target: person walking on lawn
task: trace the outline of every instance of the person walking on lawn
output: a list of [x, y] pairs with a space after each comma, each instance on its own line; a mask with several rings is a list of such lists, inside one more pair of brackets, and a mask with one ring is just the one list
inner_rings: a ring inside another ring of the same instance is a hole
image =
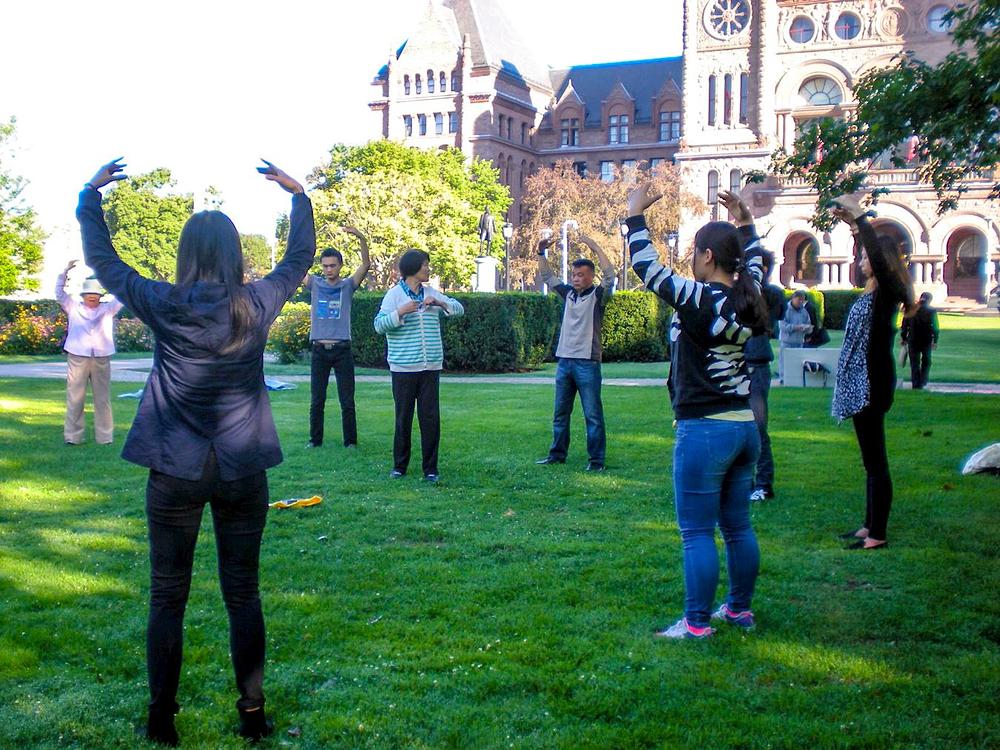
[[357, 238], [360, 244], [361, 264], [352, 276], [342, 280], [343, 255], [334, 248], [323, 249], [320, 259], [322, 276], [306, 275], [304, 283], [311, 294], [311, 324], [310, 328], [311, 370], [310, 439], [306, 447], [313, 448], [323, 445], [324, 435], [325, 407], [331, 368], [334, 372], [341, 411], [343, 445], [348, 448], [356, 446], [358, 441], [355, 399], [355, 368], [352, 348], [351, 319], [352, 299], [355, 291], [359, 288], [371, 266], [368, 244], [364, 235], [355, 227], [344, 227], [342, 231]]
[[536, 464], [565, 464], [570, 443], [570, 420], [576, 396], [579, 392], [586, 424], [587, 449], [589, 458], [586, 470], [592, 472], [605, 471], [606, 432], [601, 395], [601, 336], [603, 319], [607, 303], [614, 291], [617, 275], [614, 265], [596, 242], [582, 233], [578, 238], [597, 255], [601, 266], [602, 280], [600, 285], [595, 284], [595, 266], [589, 259], [580, 258], [572, 262], [571, 283], [567, 284], [554, 274], [545, 253], [554, 244], [555, 238], [542, 239], [538, 245], [538, 268], [543, 281], [565, 301], [556, 354], [555, 398], [553, 422], [553, 439], [548, 455]]
[[[754, 468], [760, 452], [760, 437], [750, 405], [751, 381], [745, 359], [746, 342], [768, 329], [768, 312], [761, 293], [765, 265], [749, 208], [735, 192], [721, 191], [718, 198], [734, 218], [736, 225], [716, 220], [705, 225], [694, 235], [693, 279], [683, 278], [660, 262], [642, 213], [662, 197], [645, 184], [630, 191], [627, 207], [628, 240], [632, 267], [645, 286], [675, 309], [670, 322], [671, 361], [668, 387], [677, 425], [673, 463], [675, 507], [682, 540], [685, 587], [684, 616], [675, 624], [657, 632], [656, 636], [672, 639], [697, 639], [713, 635], [712, 619], [743, 628], [755, 627], [751, 606], [759, 565], [759, 546], [750, 521], [750, 495]], [[719, 561], [715, 543], [715, 526], [720, 528], [725, 544], [730, 587], [725, 601], [713, 614], [712, 609], [719, 576]]]
[[67, 333], [63, 348], [67, 356], [67, 377], [66, 410], [64, 425], [64, 441], [66, 445], [79, 445], [84, 439], [84, 405], [88, 381], [91, 388], [94, 411], [95, 441], [99, 444], [110, 444], [113, 439], [113, 416], [110, 401], [111, 356], [115, 353], [113, 333], [113, 319], [124, 306], [114, 297], [101, 301], [103, 292], [99, 281], [95, 278], [85, 279], [80, 294], [82, 302], [66, 292], [67, 275], [79, 262], [73, 259], [59, 275], [56, 282], [56, 300], [67, 316]]
[[911, 371], [911, 384], [913, 389], [923, 389], [928, 383], [931, 364], [931, 351], [937, 348], [939, 333], [937, 312], [930, 304], [932, 297], [931, 293], [925, 292], [920, 295], [917, 309], [912, 317], [904, 318], [901, 327], [901, 341], [907, 348]]
[[186, 221], [178, 245], [175, 284], [144, 278], [117, 256], [102, 210], [100, 188], [125, 176], [117, 159], [101, 167], [81, 192], [77, 209], [86, 260], [103, 284], [154, 332], [155, 344], [152, 369], [123, 451], [124, 459], [149, 468], [146, 497], [151, 569], [150, 607], [147, 634], [147, 661], [150, 697], [146, 737], [155, 742], [173, 746], [180, 742], [174, 721], [182, 661], [184, 616], [191, 580], [195, 547], [205, 504], [211, 507], [219, 564], [220, 582], [229, 620], [230, 650], [238, 692], [239, 735], [256, 741], [274, 731], [264, 712], [265, 631], [258, 585], [260, 547], [268, 509], [267, 470], [283, 460], [264, 382], [263, 355], [269, 329], [314, 260], [315, 242], [312, 207], [300, 183], [270, 163], [257, 169], [293, 196], [285, 258], [263, 279], [245, 284], [240, 235], [228, 216], [218, 211], [197, 212]]
[[442, 317], [459, 317], [465, 313], [460, 302], [427, 285], [430, 277], [429, 256], [425, 251], [412, 249], [405, 251], [399, 261], [400, 281], [386, 293], [374, 321], [375, 332], [386, 336], [395, 412], [392, 478], [402, 478], [406, 474], [410, 458], [413, 415], [416, 407], [421, 436], [422, 466], [425, 481], [433, 483], [439, 482], [438, 453], [440, 438], [440, 408], [439, 404], [440, 374], [443, 367]]
[[866, 475], [866, 502], [864, 523], [858, 528], [839, 536], [852, 540], [847, 549], [866, 550], [884, 549], [887, 545], [887, 525], [893, 498], [893, 488], [887, 454], [885, 430], [885, 418], [893, 403], [896, 377], [892, 347], [895, 334], [895, 318], [902, 304], [905, 316], [911, 316], [915, 310], [912, 285], [900, 247], [890, 238], [877, 236], [863, 209], [854, 197], [845, 195], [835, 199], [832, 213], [850, 226], [852, 233], [861, 241], [860, 269], [867, 279], [864, 292], [849, 309], [833, 395], [832, 415], [841, 421], [850, 418], [853, 423]]

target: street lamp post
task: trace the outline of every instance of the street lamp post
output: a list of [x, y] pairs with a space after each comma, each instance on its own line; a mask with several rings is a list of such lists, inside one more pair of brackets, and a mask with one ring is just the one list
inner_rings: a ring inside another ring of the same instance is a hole
[[[541, 231], [541, 237], [544, 241], [552, 237], [553, 231], [549, 228], [543, 228]], [[542, 293], [548, 295], [548, 286], [543, 278], [542, 289]], [[544, 253], [547, 258], [548, 256], [548, 252], [547, 249]]]
[[579, 229], [578, 221], [570, 219], [563, 222], [561, 231], [562, 259], [562, 283], [565, 284], [568, 280], [568, 229]]
[[510, 255], [510, 241], [512, 237], [514, 229], [513, 224], [506, 220], [502, 226], [501, 230], [505, 245], [504, 270], [504, 287], [505, 291], [510, 291], [510, 267], [509, 263]]
[[629, 230], [625, 220], [623, 218], [619, 223], [619, 227], [622, 238], [622, 257], [621, 272], [619, 288], [626, 291], [628, 267], [629, 266], [628, 259], [627, 237]]
[[673, 268], [676, 262], [675, 257], [675, 252], [677, 247], [679, 235], [677, 231], [671, 231], [666, 234], [666, 239], [669, 250], [669, 255], [670, 267]]

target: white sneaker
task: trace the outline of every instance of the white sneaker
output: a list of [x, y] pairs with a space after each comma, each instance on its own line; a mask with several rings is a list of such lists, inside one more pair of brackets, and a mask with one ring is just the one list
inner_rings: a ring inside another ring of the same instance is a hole
[[654, 633], [655, 637], [674, 639], [698, 639], [707, 638], [715, 632], [714, 628], [708, 626], [699, 628], [689, 625], [685, 617], [676, 623], [668, 628]]

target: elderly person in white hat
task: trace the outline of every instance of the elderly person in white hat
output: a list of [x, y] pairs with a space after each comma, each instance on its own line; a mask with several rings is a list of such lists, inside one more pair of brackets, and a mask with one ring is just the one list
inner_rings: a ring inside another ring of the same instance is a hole
[[110, 360], [115, 351], [113, 336], [113, 319], [123, 306], [114, 296], [102, 302], [103, 289], [97, 278], [88, 278], [83, 282], [79, 300], [66, 292], [67, 275], [79, 261], [70, 262], [56, 280], [56, 299], [67, 315], [67, 333], [64, 349], [67, 354], [67, 390], [64, 440], [67, 445], [79, 445], [84, 439], [84, 406], [87, 384], [90, 382], [94, 409], [95, 436], [97, 444], [111, 444], [113, 436], [113, 419], [110, 402]]

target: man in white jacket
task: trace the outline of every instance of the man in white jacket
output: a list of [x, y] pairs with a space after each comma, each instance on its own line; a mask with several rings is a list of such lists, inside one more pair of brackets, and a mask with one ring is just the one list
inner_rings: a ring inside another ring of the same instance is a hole
[[113, 336], [113, 318], [124, 306], [112, 296], [108, 301], [101, 301], [103, 291], [99, 282], [94, 277], [85, 280], [80, 293], [82, 301], [66, 293], [67, 275], [79, 261], [73, 260], [57, 278], [56, 298], [67, 316], [67, 335], [64, 348], [67, 354], [67, 389], [64, 440], [67, 445], [79, 445], [84, 439], [84, 402], [89, 381], [93, 400], [96, 443], [111, 444], [113, 436], [113, 418], [110, 403], [110, 360], [115, 351]]

